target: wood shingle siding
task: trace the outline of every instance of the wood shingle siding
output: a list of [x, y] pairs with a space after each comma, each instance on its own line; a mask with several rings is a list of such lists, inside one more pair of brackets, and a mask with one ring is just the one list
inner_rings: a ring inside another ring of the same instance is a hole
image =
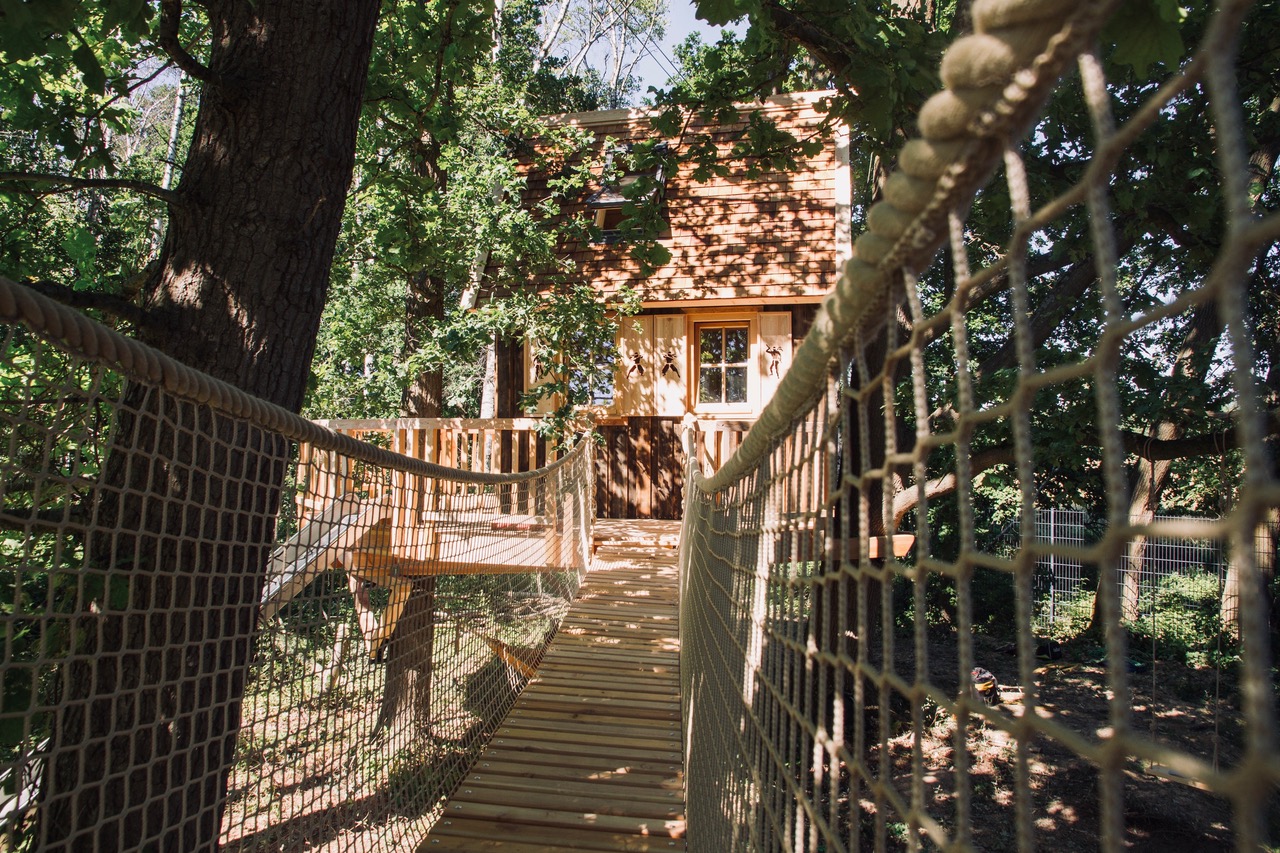
[[[831, 132], [819, 130], [824, 116], [813, 105], [822, 93], [808, 93], [741, 108], [741, 122], [713, 127], [693, 120], [679, 138], [665, 140], [677, 153], [709, 137], [726, 159], [747, 127], [746, 117], [757, 110], [800, 140], [821, 133], [825, 146], [790, 172], [772, 171], [748, 178], [745, 164], [728, 160], [736, 172], [701, 183], [694, 179], [694, 165], [684, 164], [666, 179], [663, 206], [668, 228], [659, 241], [672, 252], [672, 260], [647, 277], [625, 244], [565, 243], [560, 252], [578, 266], [578, 276], [609, 296], [624, 285], [635, 288], [647, 305], [714, 300], [733, 304], [748, 300], [817, 301], [834, 283], [836, 264], [835, 225], [837, 156]], [[615, 111], [557, 117], [553, 122], [590, 128], [597, 140], [592, 160], [602, 162], [607, 146], [659, 139], [643, 111]], [[547, 195], [551, 174], [534, 167], [534, 155], [523, 162], [527, 181], [524, 199], [529, 206]], [[562, 217], [590, 217], [587, 197], [600, 188], [595, 185], [564, 203]]]

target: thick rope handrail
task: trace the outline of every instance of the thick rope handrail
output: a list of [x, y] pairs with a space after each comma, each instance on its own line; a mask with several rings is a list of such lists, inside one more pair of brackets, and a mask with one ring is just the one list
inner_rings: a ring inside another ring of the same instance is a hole
[[546, 475], [575, 459], [586, 442], [580, 442], [574, 451], [543, 467], [530, 471], [505, 474], [467, 471], [426, 462], [341, 434], [181, 363], [147, 345], [131, 339], [74, 310], [0, 275], [0, 320], [20, 323], [37, 335], [55, 343], [75, 355], [156, 386], [177, 397], [201, 404], [227, 415], [245, 420], [284, 437], [323, 450], [337, 452], [362, 462], [410, 474], [476, 484], [500, 485], [529, 481]]
[[868, 229], [855, 241], [853, 258], [846, 262], [838, 282], [824, 300], [812, 325], [775, 393], [733, 456], [709, 478], [692, 465], [693, 483], [704, 492], [721, 491], [751, 471], [824, 389], [832, 356], [842, 344], [880, 320], [900, 270], [925, 268], [946, 238], [948, 213], [967, 204], [1000, 163], [1008, 140], [1033, 120], [1062, 74], [1107, 21], [1118, 0], [1099, 0], [1078, 4], [1073, 0], [976, 0], [972, 12], [976, 34], [957, 40], [945, 53], [940, 70], [945, 88], [926, 101], [917, 120], [921, 136], [908, 142], [900, 154], [898, 167], [885, 184], [884, 199], [872, 206], [867, 215]]

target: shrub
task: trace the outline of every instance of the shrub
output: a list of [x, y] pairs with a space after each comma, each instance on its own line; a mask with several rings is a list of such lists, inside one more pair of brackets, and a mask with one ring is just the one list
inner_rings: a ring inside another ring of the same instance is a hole
[[[1218, 577], [1211, 573], [1168, 574], [1142, 589], [1139, 600], [1140, 616], [1126, 624], [1130, 634], [1130, 646], [1136, 654], [1152, 654], [1159, 660], [1172, 660], [1195, 666], [1207, 665], [1213, 661], [1223, 629], [1220, 610], [1220, 590]], [[1234, 641], [1222, 636], [1223, 648], [1231, 647]]]

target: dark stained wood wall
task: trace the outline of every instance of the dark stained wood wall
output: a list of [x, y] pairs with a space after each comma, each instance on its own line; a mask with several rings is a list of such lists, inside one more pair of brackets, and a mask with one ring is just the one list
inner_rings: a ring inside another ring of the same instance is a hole
[[[681, 445], [681, 419], [669, 417], [637, 417], [603, 424], [596, 427], [604, 439], [596, 449], [596, 515], [601, 518], [646, 518], [676, 520], [681, 519], [685, 460]], [[518, 341], [499, 340], [497, 417], [518, 416], [519, 387], [523, 372], [523, 351]], [[529, 459], [528, 451], [522, 448], [514, 451], [503, 445], [501, 460], [505, 470], [527, 470], [530, 462], [544, 464], [546, 450], [540, 446], [538, 459]]]
[[604, 441], [597, 449], [596, 516], [602, 518], [633, 519], [681, 519], [682, 511], [685, 457], [680, 444], [681, 419], [668, 417], [632, 417], [619, 422], [604, 423], [597, 427]]

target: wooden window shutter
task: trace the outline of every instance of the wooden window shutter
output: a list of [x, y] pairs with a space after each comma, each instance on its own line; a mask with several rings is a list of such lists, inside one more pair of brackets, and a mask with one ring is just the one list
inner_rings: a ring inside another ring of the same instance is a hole
[[652, 415], [654, 411], [654, 395], [655, 379], [660, 369], [660, 359], [655, 358], [654, 345], [654, 316], [649, 316], [624, 317], [619, 335], [618, 361], [615, 377], [615, 391], [616, 411], [618, 415]]
[[[537, 360], [534, 356], [534, 347], [533, 342], [526, 338], [524, 342], [525, 388], [526, 393], [531, 392], [535, 387], [548, 381], [541, 378], [538, 372]], [[538, 400], [535, 406], [524, 411], [529, 415], [540, 415], [548, 413], [554, 410], [557, 404], [553, 397], [549, 396]]]
[[791, 364], [792, 355], [791, 316], [790, 312], [764, 312], [759, 315], [759, 372], [760, 390], [759, 407], [762, 408], [773, 396], [781, 379]]
[[682, 315], [659, 315], [654, 317], [654, 415], [681, 417], [686, 413], [686, 393], [689, 371], [686, 337], [686, 318]]

